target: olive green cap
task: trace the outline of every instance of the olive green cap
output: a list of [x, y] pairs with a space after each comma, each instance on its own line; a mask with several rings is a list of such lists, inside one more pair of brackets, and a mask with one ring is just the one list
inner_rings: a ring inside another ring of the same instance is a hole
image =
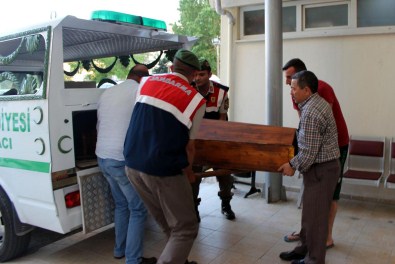
[[179, 49], [175, 55], [175, 58], [182, 62], [183, 63], [197, 70], [200, 70], [200, 65], [199, 60], [196, 55], [192, 52], [188, 50], [182, 49]]
[[209, 63], [206, 59], [200, 59], [199, 62], [201, 67], [201, 71], [206, 71], [211, 72], [211, 67]]

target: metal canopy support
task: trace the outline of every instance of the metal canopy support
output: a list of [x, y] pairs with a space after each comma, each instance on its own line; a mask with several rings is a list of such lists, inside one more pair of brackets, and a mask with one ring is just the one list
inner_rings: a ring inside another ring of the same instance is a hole
[[[282, 1], [274, 0], [265, 0], [265, 65], [266, 109], [266, 119], [267, 125], [282, 126], [283, 121], [282, 118], [283, 115], [282, 110], [282, 50]], [[264, 192], [265, 198], [268, 203], [275, 202], [282, 200], [286, 200], [286, 195], [284, 187], [282, 185], [282, 175], [279, 173], [265, 173], [265, 188]]]

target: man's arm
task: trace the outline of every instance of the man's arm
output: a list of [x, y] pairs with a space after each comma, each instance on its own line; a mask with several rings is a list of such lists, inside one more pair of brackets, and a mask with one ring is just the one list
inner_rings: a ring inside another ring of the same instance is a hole
[[194, 162], [195, 150], [195, 142], [194, 140], [198, 131], [205, 112], [205, 104], [198, 109], [192, 122], [192, 126], [189, 133], [189, 140], [186, 147], [186, 151], [188, 159], [188, 164], [189, 164], [185, 169], [184, 167], [183, 172], [188, 178], [191, 183], [195, 182], [195, 176], [192, 170], [193, 160]]
[[186, 151], [189, 165], [185, 168], [184, 167], [183, 172], [188, 178], [191, 183], [195, 182], [195, 177], [194, 173], [192, 169], [192, 166], [195, 154], [195, 150], [194, 139], [190, 139], [186, 147]]
[[322, 144], [322, 136], [320, 132], [323, 130], [322, 125], [322, 119], [316, 116], [310, 112], [302, 117], [299, 126], [299, 135], [302, 134], [303, 136], [298, 138], [298, 154], [291, 159], [292, 166], [296, 169], [302, 172], [308, 170], [313, 163], [316, 158], [320, 148]]
[[220, 120], [228, 121], [227, 120], [227, 113], [220, 113], [219, 121]]
[[227, 94], [226, 94], [223, 101], [222, 102], [222, 103], [219, 110], [220, 114], [219, 120], [222, 120], [227, 121], [228, 119], [228, 115], [227, 115], [229, 107], [229, 99]]

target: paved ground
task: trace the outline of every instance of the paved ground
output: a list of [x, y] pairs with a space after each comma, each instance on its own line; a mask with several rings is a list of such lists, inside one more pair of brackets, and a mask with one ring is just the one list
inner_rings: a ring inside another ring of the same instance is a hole
[[62, 239], [74, 234], [82, 231], [82, 228], [76, 230], [67, 234], [61, 234], [51, 231], [39, 228], [36, 228], [36, 229], [32, 231], [31, 241], [30, 241], [28, 249], [25, 255], [28, 255], [33, 253], [39, 250], [39, 249], [55, 242]]
[[[220, 212], [220, 201], [217, 196], [218, 184], [214, 183], [202, 182], [201, 191], [202, 202], [199, 209], [202, 220], [200, 224], [199, 234], [191, 251], [189, 259], [196, 261], [200, 264], [286, 264], [278, 256], [282, 251], [291, 250], [297, 243], [288, 243], [283, 240], [284, 235], [300, 229], [301, 210], [297, 208], [296, 202], [299, 193], [287, 192], [288, 201], [281, 201], [277, 203], [267, 204], [260, 194], [254, 194], [247, 199], [243, 198], [250, 187], [238, 184], [231, 202], [237, 217], [235, 221], [227, 221]], [[335, 247], [327, 251], [326, 264], [395, 264], [395, 205], [391, 205], [346, 199], [341, 199], [339, 209], [334, 228]], [[113, 259], [114, 232], [113, 228], [107, 227], [87, 235], [80, 232], [65, 236], [39, 229], [34, 231], [32, 243], [27, 254], [9, 262], [17, 264], [120, 264], [126, 261]], [[151, 218], [147, 220], [145, 240], [144, 256], [159, 256], [165, 245], [166, 238]]]

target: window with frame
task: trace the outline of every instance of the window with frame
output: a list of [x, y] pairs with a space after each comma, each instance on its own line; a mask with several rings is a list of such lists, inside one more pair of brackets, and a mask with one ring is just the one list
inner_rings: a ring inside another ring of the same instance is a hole
[[395, 0], [357, 0], [357, 27], [365, 27], [386, 26], [395, 25]]
[[[369, 34], [372, 32], [395, 33], [395, 0], [304, 0], [302, 1], [288, 1], [284, 4], [283, 11], [283, 32], [292, 34], [284, 34], [285, 38], [320, 36], [356, 34]], [[265, 14], [264, 5], [257, 5], [253, 6], [244, 6], [240, 8], [240, 38], [245, 40], [252, 39], [262, 39], [265, 32]], [[368, 27], [377, 27], [369, 30]], [[364, 30], [358, 30], [358, 28], [364, 28]]]
[[[265, 11], [263, 6], [253, 6], [255, 7], [242, 8], [241, 14], [242, 18], [242, 24], [241, 28], [242, 36], [246, 36], [261, 35], [265, 34]], [[288, 6], [282, 8], [283, 16], [282, 21], [283, 19], [283, 32], [296, 32], [296, 6]]]
[[283, 18], [282, 16], [283, 28], [283, 32], [295, 32], [296, 30], [296, 6], [289, 6], [288, 7], [284, 7], [282, 8], [282, 12]]
[[349, 12], [348, 3], [343, 3], [345, 4], [324, 5], [315, 6], [309, 5], [304, 6], [304, 29], [326, 28], [337, 27], [348, 26], [348, 16]]
[[247, 36], [251, 35], [255, 35], [264, 34], [265, 32], [265, 13], [264, 9], [258, 9], [256, 10], [247, 10], [243, 12], [243, 35]]
[[36, 31], [27, 32], [22, 35], [16, 36], [10, 36], [10, 38], [3, 38], [0, 42], [0, 100], [31, 99], [46, 98], [45, 90], [46, 78], [45, 74], [47, 66], [47, 37], [49, 31], [42, 31], [40, 29]]

